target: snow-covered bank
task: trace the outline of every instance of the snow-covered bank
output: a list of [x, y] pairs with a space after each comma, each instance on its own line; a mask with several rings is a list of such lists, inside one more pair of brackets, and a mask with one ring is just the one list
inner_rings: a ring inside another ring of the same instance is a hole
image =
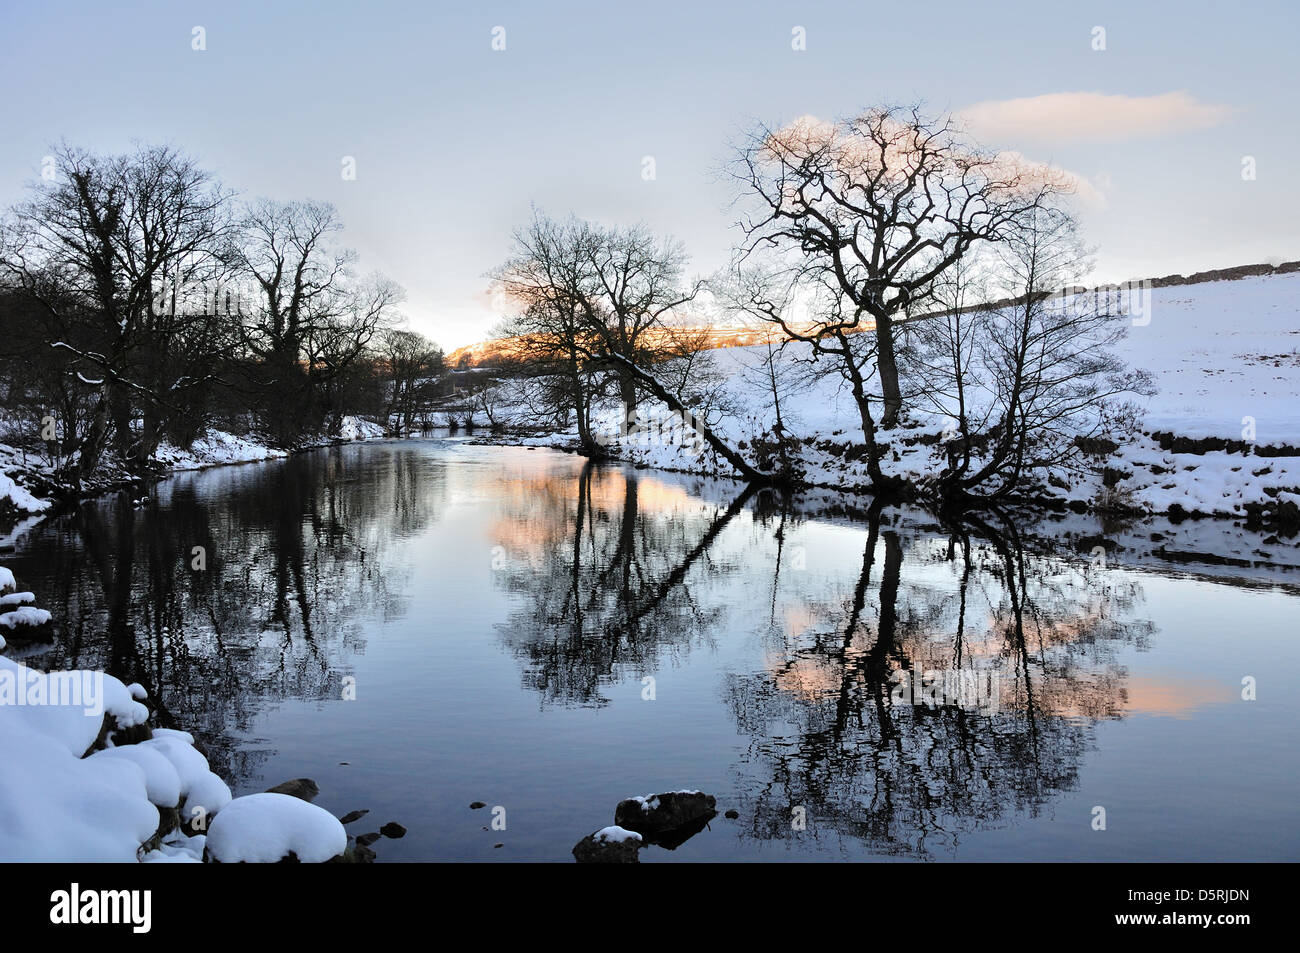
[[[1146, 513], [1196, 513], [1250, 520], [1275, 517], [1279, 508], [1300, 503], [1300, 274], [1288, 273], [1156, 288], [1118, 350], [1128, 365], [1151, 372], [1155, 395], [1137, 400], [1145, 414], [1141, 435], [1112, 447], [1103, 445], [1082, 459], [1082, 469], [1050, 474], [1044, 495], [1077, 508]], [[815, 487], [864, 491], [870, 486], [857, 409], [845, 384], [833, 376], [790, 387], [782, 400], [782, 422], [799, 443], [798, 455], [806, 483]], [[733, 469], [710, 450], [693, 445], [663, 406], [648, 402], [641, 407], [645, 425], [633, 436], [618, 437], [619, 408], [603, 406], [601, 428], [617, 455], [637, 465], [702, 474], [728, 475]], [[729, 405], [745, 409], [709, 421], [716, 431], [744, 452], [776, 424], [762, 346], [726, 348], [708, 352], [723, 379], [722, 390]], [[941, 436], [950, 420], [914, 409], [903, 428], [879, 435], [893, 445], [881, 468], [916, 483], [938, 474], [946, 464]], [[534, 416], [519, 406], [510, 409], [511, 442], [566, 447], [576, 445], [576, 427], [558, 432], [540, 430]], [[809, 345], [789, 344], [778, 357], [778, 372], [793, 380], [809, 356]], [[478, 440], [502, 439], [476, 433]]]
[[[33, 487], [54, 487], [56, 483], [53, 467], [46, 460], [8, 444], [0, 443], [0, 551], [13, 547], [18, 536], [31, 527], [52, 510], [53, 501]], [[254, 462], [286, 457], [288, 453], [254, 439], [212, 429], [184, 449], [164, 441], [153, 456], [153, 461], [163, 473], [199, 470], [211, 467]], [[339, 440], [348, 441], [377, 439], [385, 436], [384, 428], [368, 420], [348, 415], [341, 420], [337, 438], [324, 438], [306, 443], [301, 449], [313, 449]], [[91, 493], [116, 489], [130, 482], [124, 474], [105, 473], [102, 479], [92, 483]]]
[[[0, 857], [0, 862], [273, 862], [288, 858], [308, 862], [358, 858], [340, 821], [323, 809], [286, 794], [263, 793], [233, 798], [226, 782], [212, 772], [190, 733], [151, 726], [147, 691], [102, 672], [86, 670], [44, 672], [0, 654]], [[27, 638], [49, 621], [49, 613], [29, 606], [33, 594], [15, 592], [17, 582], [9, 568], [0, 567], [0, 621], [11, 639]], [[18, 618], [24, 612], [41, 612], [41, 619]], [[0, 653], [11, 647], [0, 636]]]
[[167, 442], [161, 443], [153, 458], [159, 465], [170, 471], [194, 470], [214, 466], [257, 461], [287, 456], [285, 451], [272, 448], [250, 439], [219, 431], [212, 431], [197, 439], [188, 449], [178, 448]]

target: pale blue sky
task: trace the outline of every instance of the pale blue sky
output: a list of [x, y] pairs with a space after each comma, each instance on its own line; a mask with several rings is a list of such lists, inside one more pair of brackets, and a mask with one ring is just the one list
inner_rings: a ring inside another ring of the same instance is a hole
[[[1089, 180], [1101, 195], [1084, 209], [1086, 234], [1100, 250], [1097, 278], [1110, 280], [1300, 256], [1300, 158], [1297, 153], [1295, 48], [1300, 20], [1294, 3], [974, 3], [754, 2], [714, 3], [263, 3], [6, 3], [0, 18], [0, 202], [10, 203], [37, 174], [50, 143], [62, 139], [97, 150], [121, 150], [134, 139], [182, 145], [246, 196], [313, 197], [336, 203], [364, 266], [381, 269], [407, 288], [411, 322], [448, 349], [483, 338], [494, 322], [483, 274], [508, 255], [510, 230], [527, 219], [529, 204], [612, 222], [642, 220], [683, 240], [702, 274], [724, 263], [734, 240], [729, 187], [710, 174], [726, 157], [726, 143], [754, 118], [777, 124], [807, 114], [833, 119], [875, 102], [923, 100], [936, 110], [1067, 93], [1099, 93], [1123, 99], [1036, 100], [1023, 109], [984, 108], [986, 144], [1057, 164]], [[357, 158], [357, 179], [344, 182], [339, 165], [345, 154]], [[641, 179], [641, 158], [655, 156], [657, 180]], [[791, 50], [792, 27], [806, 28], [807, 50]], [[191, 50], [191, 29], [205, 27], [207, 50]], [[491, 30], [506, 27], [506, 51], [491, 50]], [[1240, 163], [1254, 155], [1258, 178], [1243, 182]], [[1092, 50], [1094, 26], [1106, 29], [1106, 51]], [[1041, 117], [1064, 111], [1072, 118], [1044, 129]]]

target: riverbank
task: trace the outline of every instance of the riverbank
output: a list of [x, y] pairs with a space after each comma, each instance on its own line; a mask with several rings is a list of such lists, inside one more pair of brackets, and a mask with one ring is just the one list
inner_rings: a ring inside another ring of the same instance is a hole
[[[14, 548], [18, 537], [43, 519], [59, 511], [73, 500], [57, 482], [53, 468], [46, 459], [0, 441], [0, 552]], [[179, 448], [167, 442], [161, 444], [153, 459], [159, 479], [175, 473], [282, 458], [291, 453], [252, 439], [212, 429], [185, 448]], [[354, 417], [344, 417], [338, 437], [308, 442], [291, 452], [301, 452], [348, 441], [374, 439], [385, 436], [383, 428], [373, 422]], [[88, 482], [79, 499], [84, 499], [141, 485], [141, 481], [124, 472], [106, 467]]]
[[[1154, 395], [1136, 400], [1143, 417], [1140, 432], [1128, 438], [1090, 440], [1075, 466], [1047, 472], [1032, 492], [1045, 509], [1130, 516], [1217, 517], [1268, 530], [1291, 546], [1300, 527], [1300, 273], [1281, 272], [1190, 284], [1157, 282], [1118, 352], [1130, 366], [1150, 373]], [[808, 345], [790, 344], [775, 358], [778, 378], [786, 379], [780, 422], [794, 440], [794, 458], [806, 487], [858, 494], [871, 492], [856, 409], [845, 385], [837, 379], [798, 381], [811, 356]], [[717, 476], [731, 475], [733, 468], [710, 449], [697, 446], [664, 406], [647, 400], [632, 434], [619, 436], [620, 409], [612, 404], [600, 407], [597, 423], [612, 456], [640, 467]], [[734, 347], [709, 351], [719, 382], [715, 405], [745, 409], [708, 418], [713, 429], [744, 453], [770, 437], [777, 422], [763, 365], [767, 357], [764, 347]], [[933, 479], [946, 465], [942, 436], [950, 420], [914, 410], [900, 428], [880, 435], [892, 445], [881, 469], [918, 487]], [[505, 433], [489, 433], [482, 415], [469, 418], [475, 441], [577, 449], [576, 427], [545, 428], [519, 403], [496, 415], [506, 421]]]
[[147, 690], [140, 683], [127, 684], [105, 672], [86, 669], [44, 671], [22, 661], [29, 648], [51, 638], [52, 613], [37, 606], [33, 592], [21, 590], [13, 572], [0, 564], [0, 760], [7, 766], [0, 776], [0, 862], [140, 862], [144, 863], [255, 862], [368, 862], [375, 853], [346, 834], [342, 821], [309, 801], [318, 793], [314, 782], [301, 778], [265, 792], [235, 798], [225, 780], [214, 773], [192, 734], [151, 724], [154, 715]]

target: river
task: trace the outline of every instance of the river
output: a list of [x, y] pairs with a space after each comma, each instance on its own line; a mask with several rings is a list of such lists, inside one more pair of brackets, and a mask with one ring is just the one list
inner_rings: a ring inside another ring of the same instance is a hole
[[559, 452], [436, 439], [347, 445], [261, 463], [177, 475], [159, 483], [143, 507], [119, 493], [37, 526], [4, 561], [58, 621], [54, 643], [11, 651], [40, 667], [98, 667], [148, 688], [162, 724], [191, 731], [237, 796], [300, 776], [320, 784], [319, 804], [337, 814], [368, 808], [354, 833], [396, 820], [408, 833], [375, 844], [380, 860], [565, 860], [580, 837], [610, 824], [620, 798], [689, 787], [715, 794], [722, 815], [677, 848], [646, 847], [642, 862], [721, 860], [1296, 860], [1300, 855], [1297, 614], [1300, 592], [1295, 575], [1249, 579], [1093, 558], [1018, 520], [943, 525], [928, 513], [815, 494], [790, 500], [728, 482], [599, 464]]

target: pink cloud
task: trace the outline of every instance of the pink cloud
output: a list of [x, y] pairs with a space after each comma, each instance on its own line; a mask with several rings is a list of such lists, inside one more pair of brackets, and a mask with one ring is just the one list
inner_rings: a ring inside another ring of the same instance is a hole
[[1227, 106], [1202, 103], [1186, 92], [1178, 91], [1151, 96], [1133, 96], [1092, 92], [1065, 92], [1008, 100], [981, 102], [962, 110], [959, 115], [973, 132], [991, 143], [1008, 140], [1030, 140], [1041, 142], [1117, 141], [1153, 137], [1176, 132], [1208, 128], [1223, 122], [1232, 110]]

